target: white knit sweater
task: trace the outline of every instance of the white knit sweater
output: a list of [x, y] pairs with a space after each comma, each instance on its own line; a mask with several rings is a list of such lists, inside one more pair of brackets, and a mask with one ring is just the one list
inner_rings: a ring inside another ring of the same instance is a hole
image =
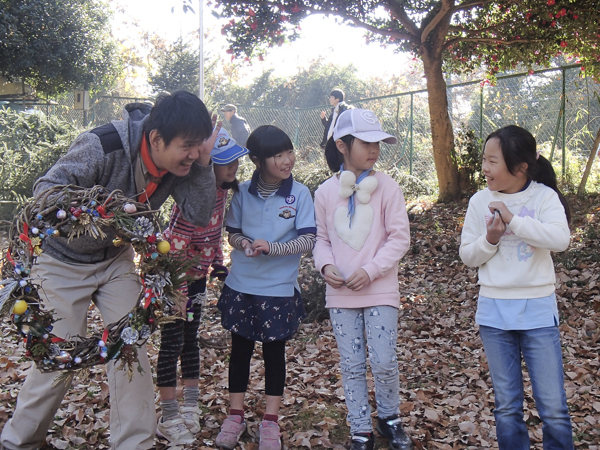
[[[567, 249], [570, 239], [570, 233], [564, 209], [555, 191], [544, 185], [532, 181], [525, 191], [512, 194], [506, 194], [485, 189], [475, 194], [470, 200], [461, 236], [460, 257], [467, 266], [479, 267], [480, 294], [489, 298], [508, 299], [538, 298], [550, 295], [555, 289], [555, 273], [550, 251], [559, 252]], [[486, 239], [486, 221], [492, 216], [487, 205], [493, 201], [503, 201], [514, 216], [497, 245], [490, 244]]]

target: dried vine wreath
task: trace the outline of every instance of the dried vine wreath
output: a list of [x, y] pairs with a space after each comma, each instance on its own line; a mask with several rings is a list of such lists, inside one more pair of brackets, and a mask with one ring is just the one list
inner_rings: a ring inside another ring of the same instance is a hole
[[[192, 263], [181, 255], [170, 253], [170, 244], [163, 240], [155, 214], [147, 204], [136, 202], [124, 196], [120, 190], [110, 192], [99, 186], [88, 189], [70, 185], [50, 188], [24, 206], [13, 222], [9, 235], [9, 247], [3, 255], [0, 285], [0, 316], [10, 316], [18, 333], [25, 340], [26, 356], [34, 361], [41, 372], [64, 371], [68, 374], [113, 360], [122, 362], [118, 368], [126, 368], [131, 378], [137, 358], [137, 348], [142, 345], [161, 323], [175, 320], [185, 308], [186, 298], [177, 290], [186, 279], [185, 274]], [[43, 253], [43, 241], [59, 236], [65, 237], [69, 240], [83, 236], [99, 239], [107, 239], [108, 233], [115, 236], [112, 243], [116, 246], [131, 244], [140, 257], [139, 272], [142, 286], [137, 306], [117, 322], [108, 325], [101, 333], [85, 336], [73, 336], [62, 339], [52, 334], [53, 324], [56, 320], [40, 301], [41, 280], [32, 278], [31, 271], [37, 257]]]

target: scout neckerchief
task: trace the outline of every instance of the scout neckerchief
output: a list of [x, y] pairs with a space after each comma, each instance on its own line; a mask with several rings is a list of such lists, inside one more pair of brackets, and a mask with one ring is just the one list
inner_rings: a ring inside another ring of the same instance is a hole
[[158, 170], [150, 155], [145, 133], [142, 138], [141, 146], [140, 150], [143, 162], [149, 174], [149, 181], [144, 192], [138, 195], [138, 202], [146, 202], [156, 189], [161, 181], [163, 176], [168, 173], [168, 170]]

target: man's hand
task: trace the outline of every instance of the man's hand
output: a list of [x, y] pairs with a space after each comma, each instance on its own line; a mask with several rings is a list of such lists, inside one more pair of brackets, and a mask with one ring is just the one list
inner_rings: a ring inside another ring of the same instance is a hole
[[222, 121], [217, 121], [217, 113], [211, 113], [211, 120], [213, 127], [213, 131], [211, 135], [207, 139], [203, 141], [199, 152], [199, 156], [196, 162], [203, 166], [209, 166], [211, 159], [210, 154], [213, 148], [217, 138], [218, 133], [222, 127]]
[[320, 115], [321, 119], [325, 119], [326, 116], [326, 112], [324, 111], [322, 111]]

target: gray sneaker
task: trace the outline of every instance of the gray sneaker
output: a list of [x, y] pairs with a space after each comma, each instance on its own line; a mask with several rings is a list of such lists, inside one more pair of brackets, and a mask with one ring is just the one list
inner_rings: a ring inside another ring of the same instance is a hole
[[184, 423], [191, 433], [194, 435], [200, 432], [201, 428], [200, 424], [200, 420], [202, 413], [200, 409], [196, 406], [182, 406], [180, 409], [180, 414], [182, 418]]
[[240, 438], [246, 429], [246, 423], [240, 415], [229, 415], [224, 421], [221, 427], [221, 430], [216, 439], [215, 443], [218, 447], [233, 450], [238, 444]]
[[183, 418], [179, 415], [178, 415], [172, 419], [164, 421], [162, 416], [157, 425], [156, 434], [174, 444], [192, 444], [195, 442], [195, 438], [190, 432], [184, 423]]

